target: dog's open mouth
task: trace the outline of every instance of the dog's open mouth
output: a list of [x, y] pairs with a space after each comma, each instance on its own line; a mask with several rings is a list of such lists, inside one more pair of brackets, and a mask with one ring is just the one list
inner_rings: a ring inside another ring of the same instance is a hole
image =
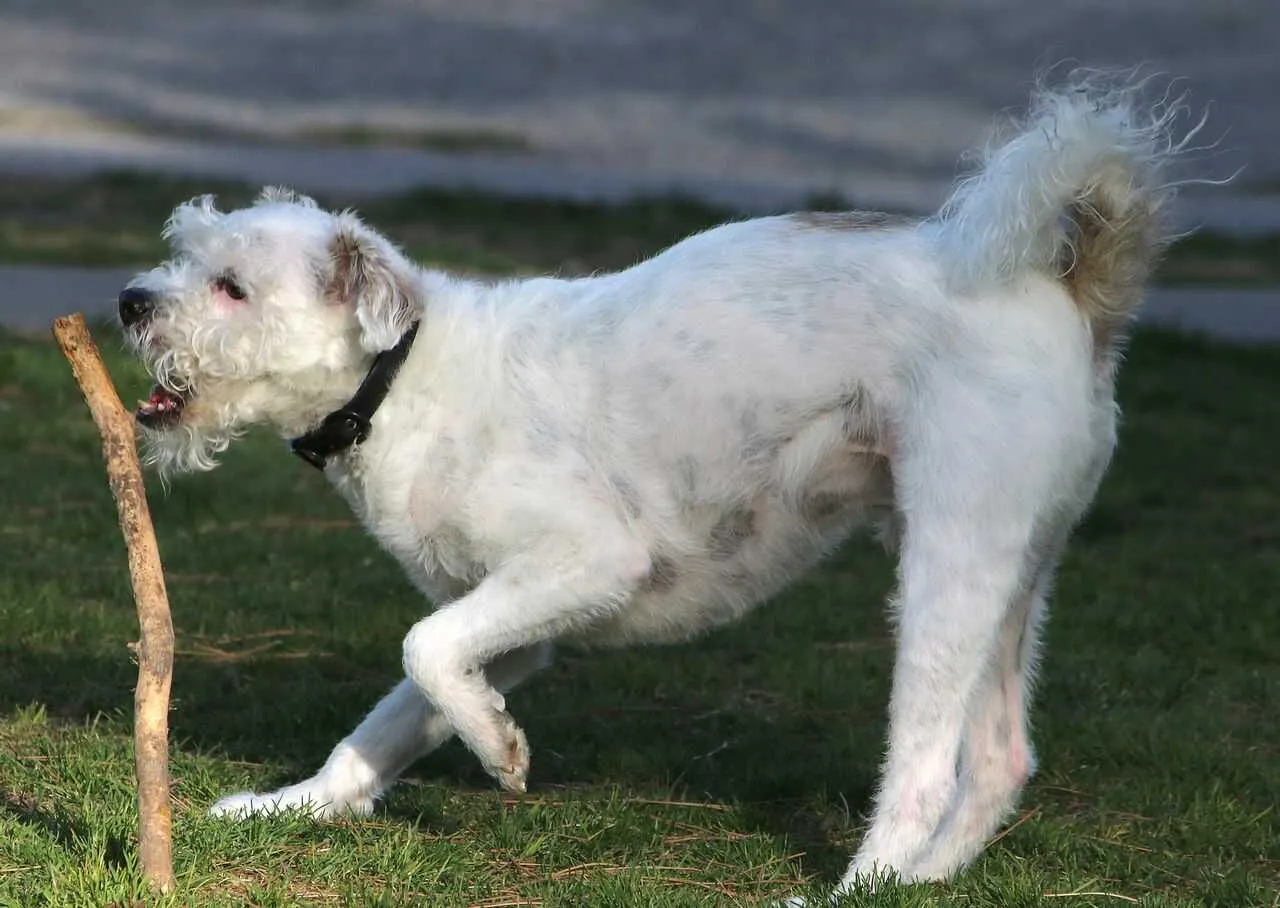
[[171, 390], [161, 385], [156, 385], [153, 390], [149, 399], [145, 401], [139, 401], [135, 414], [136, 420], [145, 427], [153, 429], [162, 429], [172, 427], [179, 422], [189, 399], [189, 395]]

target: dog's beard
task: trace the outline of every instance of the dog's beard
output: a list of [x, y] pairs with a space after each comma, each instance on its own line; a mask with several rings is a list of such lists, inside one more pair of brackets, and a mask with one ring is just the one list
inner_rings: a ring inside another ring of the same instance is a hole
[[142, 452], [144, 464], [155, 469], [166, 480], [175, 473], [213, 470], [218, 464], [217, 456], [226, 450], [238, 433], [233, 427], [212, 431], [185, 423], [180, 423], [174, 426], [162, 429], [151, 429], [141, 425]]
[[209, 471], [218, 465], [218, 456], [241, 434], [242, 416], [234, 405], [217, 401], [216, 388], [203, 387], [198, 392], [192, 383], [175, 379], [172, 375], [162, 371], [157, 377], [156, 388], [147, 402], [141, 402], [134, 416], [142, 438], [143, 462], [148, 466], [153, 467], [165, 478], [180, 472]]
[[[219, 464], [217, 458], [239, 434], [233, 408], [217, 405], [212, 394], [206, 393], [205, 384], [191, 378], [198, 355], [166, 345], [159, 337], [155, 325], [149, 325], [129, 337], [129, 343], [152, 377], [155, 386], [148, 400], [140, 401], [134, 416], [140, 432], [143, 463], [157, 471], [165, 481], [175, 473], [211, 470]], [[226, 343], [212, 332], [205, 332], [201, 346], [220, 348]]]

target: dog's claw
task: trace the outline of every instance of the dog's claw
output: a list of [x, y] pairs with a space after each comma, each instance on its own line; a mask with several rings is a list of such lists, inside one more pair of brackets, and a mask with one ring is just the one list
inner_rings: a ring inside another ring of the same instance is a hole
[[515, 793], [523, 794], [527, 792], [527, 781], [524, 773], [513, 768], [509, 769], [499, 770], [496, 776], [499, 783], [505, 790]]
[[530, 763], [530, 754], [526, 736], [509, 714], [503, 713], [502, 719], [507, 738], [505, 749], [505, 759], [499, 764], [487, 767], [490, 773], [505, 790], [518, 793], [527, 792], [527, 779]]

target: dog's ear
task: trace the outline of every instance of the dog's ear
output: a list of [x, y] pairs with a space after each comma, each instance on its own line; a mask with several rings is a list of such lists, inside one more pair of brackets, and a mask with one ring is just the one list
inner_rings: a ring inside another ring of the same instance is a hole
[[314, 199], [283, 186], [265, 186], [254, 203], [258, 205], [277, 203], [290, 203], [309, 208], [314, 208], [318, 207]]
[[361, 344], [367, 351], [375, 353], [391, 348], [420, 316], [423, 309], [422, 292], [416, 269], [393, 245], [366, 227], [353, 216], [347, 214], [339, 217], [337, 230], [329, 246], [330, 273], [325, 294], [333, 303], [352, 307], [360, 329]]

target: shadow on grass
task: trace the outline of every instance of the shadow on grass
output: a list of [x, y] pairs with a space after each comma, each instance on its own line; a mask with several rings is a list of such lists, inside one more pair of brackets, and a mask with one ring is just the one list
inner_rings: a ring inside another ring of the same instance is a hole
[[[36, 829], [70, 854], [84, 851], [85, 844], [90, 838], [88, 826], [72, 818], [59, 809], [48, 809], [30, 796], [0, 788], [0, 813], [6, 814], [22, 824]], [[123, 837], [116, 835], [107, 835], [101, 849], [102, 865], [112, 869], [122, 869], [128, 867], [127, 847]]]
[[[794, 658], [787, 643], [777, 655], [713, 638], [698, 644], [603, 654], [566, 651], [555, 665], [509, 697], [510, 708], [523, 724], [534, 748], [531, 797], [552, 801], [615, 796], [659, 805], [672, 801], [731, 808], [733, 828], [787, 841], [790, 852], [803, 852], [805, 871], [824, 877], [838, 876], [848, 859], [848, 830], [870, 797], [883, 723], [878, 702], [887, 696], [887, 651], [871, 653], [880, 681], [868, 687], [859, 677], [859, 692], [847, 710], [831, 703], [801, 705], [784, 685], [761, 691], [760, 663]], [[305, 653], [283, 647], [239, 661], [180, 655], [176, 660], [171, 735], [178, 749], [253, 765], [253, 786], [276, 787], [314, 773], [333, 746], [395, 682], [395, 659], [387, 658], [385, 671], [371, 666], [368, 653], [347, 652], [336, 640], [323, 640], [325, 652]], [[40, 703], [50, 718], [77, 724], [130, 709], [136, 669], [125, 649], [118, 656], [77, 652], [54, 654], [13, 645], [0, 650], [0, 709], [7, 712]], [[495, 786], [472, 756], [454, 740], [414, 765], [407, 775], [418, 783], [463, 792], [494, 792]], [[395, 821], [448, 835], [450, 822], [415, 793], [411, 780], [389, 798], [384, 814]], [[68, 847], [77, 833], [64, 818], [32, 811], [30, 822], [47, 822], [51, 833]], [[676, 666], [689, 672], [682, 685], [668, 686]]]

